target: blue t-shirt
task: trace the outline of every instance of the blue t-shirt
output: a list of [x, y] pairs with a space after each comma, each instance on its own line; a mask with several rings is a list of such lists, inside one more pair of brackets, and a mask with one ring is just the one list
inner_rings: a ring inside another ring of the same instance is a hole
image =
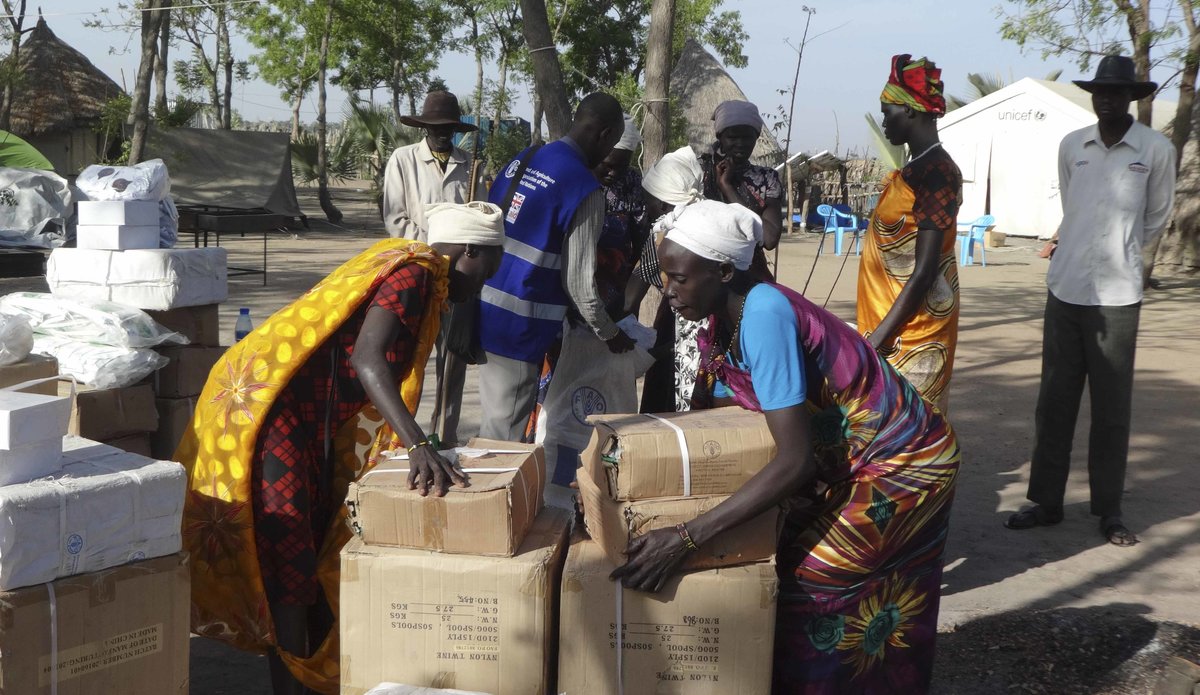
[[[787, 299], [778, 289], [766, 284], [759, 284], [753, 288], [747, 296], [739, 334], [739, 346], [745, 364], [736, 364], [730, 354], [725, 357], [731, 363], [749, 372], [758, 401], [764, 411], [777, 410], [799, 405], [806, 400], [807, 390], [804, 367], [800, 346], [799, 326], [793, 308]], [[717, 382], [714, 391], [714, 397], [726, 398], [732, 395], [723, 383]]]

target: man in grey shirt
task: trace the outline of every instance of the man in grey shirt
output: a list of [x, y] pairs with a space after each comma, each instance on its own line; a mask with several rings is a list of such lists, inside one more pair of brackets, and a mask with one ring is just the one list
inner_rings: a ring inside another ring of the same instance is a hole
[[1158, 85], [1136, 79], [1133, 61], [1126, 56], [1107, 56], [1100, 61], [1095, 80], [1074, 82], [1091, 93], [1098, 124], [1067, 134], [1059, 148], [1059, 181], [1064, 215], [1047, 277], [1048, 293], [1044, 322], [1042, 377], [1036, 413], [1036, 440], [1027, 497], [1035, 505], [1010, 516], [1005, 526], [1018, 530], [1060, 523], [1074, 432], [1084, 384], [1090, 388], [1092, 421], [1087, 452], [1092, 514], [1100, 518], [1100, 530], [1109, 542], [1122, 546], [1133, 545], [1138, 539], [1123, 523], [1121, 505], [1129, 443], [1134, 360], [1143, 286], [1143, 253], [1160, 235], [1170, 220], [1175, 188], [1175, 148], [1165, 136], [1134, 120], [1128, 111], [1132, 101], [1151, 95]]

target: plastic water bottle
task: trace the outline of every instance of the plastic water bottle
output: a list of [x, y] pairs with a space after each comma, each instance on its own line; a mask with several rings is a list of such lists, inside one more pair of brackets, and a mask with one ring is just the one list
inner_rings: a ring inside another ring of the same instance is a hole
[[239, 341], [246, 337], [253, 329], [253, 325], [250, 316], [250, 312], [249, 308], [244, 307], [239, 309], [239, 315], [235, 324], [235, 340]]

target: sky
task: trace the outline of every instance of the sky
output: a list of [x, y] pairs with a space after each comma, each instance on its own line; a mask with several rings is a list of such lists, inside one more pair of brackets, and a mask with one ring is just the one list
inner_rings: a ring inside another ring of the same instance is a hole
[[[942, 69], [947, 94], [965, 96], [969, 91], [966, 76], [971, 72], [1001, 75], [1011, 81], [1025, 77], [1041, 78], [1057, 68], [1064, 71], [1062, 79], [1087, 79], [1069, 57], [1043, 60], [1036, 49], [1024, 52], [999, 36], [1000, 19], [995, 15], [1003, 0], [844, 0], [816, 3], [800, 70], [790, 151], [813, 153], [826, 149], [841, 154], [866, 152], [871, 140], [863, 114], [879, 112], [878, 97], [888, 75], [892, 54], [928, 55]], [[748, 67], [729, 71], [749, 98], [768, 116], [788, 107], [788, 97], [778, 92], [790, 89], [795, 74], [797, 53], [807, 16], [795, 0], [727, 0], [722, 9], [739, 10], [750, 38], [743, 50], [749, 59]], [[127, 34], [108, 32], [83, 26], [102, 7], [116, 8], [116, 0], [39, 0], [50, 29], [121, 84], [130, 87], [137, 72], [137, 45]], [[234, 109], [248, 119], [290, 120], [290, 110], [272, 86], [258, 80], [234, 85]], [[475, 62], [466, 54], [445, 54], [438, 72], [453, 92], [466, 96], [474, 88]], [[528, 86], [518, 85], [514, 114], [532, 118]], [[331, 118], [341, 118], [347, 97], [335, 87], [330, 90]], [[315, 95], [305, 101], [301, 119], [311, 122], [316, 116]], [[252, 50], [244, 39], [234, 38], [234, 56], [243, 59]], [[30, 2], [31, 15], [39, 2]]]

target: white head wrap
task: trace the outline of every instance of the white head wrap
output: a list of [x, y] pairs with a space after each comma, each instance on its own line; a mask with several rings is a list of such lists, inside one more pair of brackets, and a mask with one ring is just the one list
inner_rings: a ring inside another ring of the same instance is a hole
[[659, 200], [675, 206], [687, 205], [703, 198], [701, 190], [703, 177], [703, 171], [698, 159], [690, 147], [685, 146], [675, 151], [668, 153], [644, 173], [642, 184], [645, 190]]
[[614, 147], [615, 150], [635, 151], [642, 142], [642, 137], [635, 121], [631, 116], [625, 114], [625, 127], [621, 138]]
[[501, 209], [493, 204], [481, 201], [473, 201], [465, 204], [443, 203], [434, 204], [426, 207], [426, 215], [428, 227], [428, 243], [468, 244], [486, 246], [501, 246], [504, 241], [504, 226]]
[[666, 239], [675, 243], [704, 258], [724, 263], [729, 262], [738, 270], [747, 270], [750, 266], [756, 247], [762, 241], [762, 222], [758, 215], [738, 204], [730, 204], [709, 200], [702, 200], [687, 206], [677, 215], [668, 216]]
[[714, 111], [712, 119], [715, 123], [715, 133], [719, 133], [730, 127], [737, 126], [748, 126], [758, 129], [763, 128], [764, 123], [756, 105], [750, 102], [742, 100], [731, 100], [720, 103]]

